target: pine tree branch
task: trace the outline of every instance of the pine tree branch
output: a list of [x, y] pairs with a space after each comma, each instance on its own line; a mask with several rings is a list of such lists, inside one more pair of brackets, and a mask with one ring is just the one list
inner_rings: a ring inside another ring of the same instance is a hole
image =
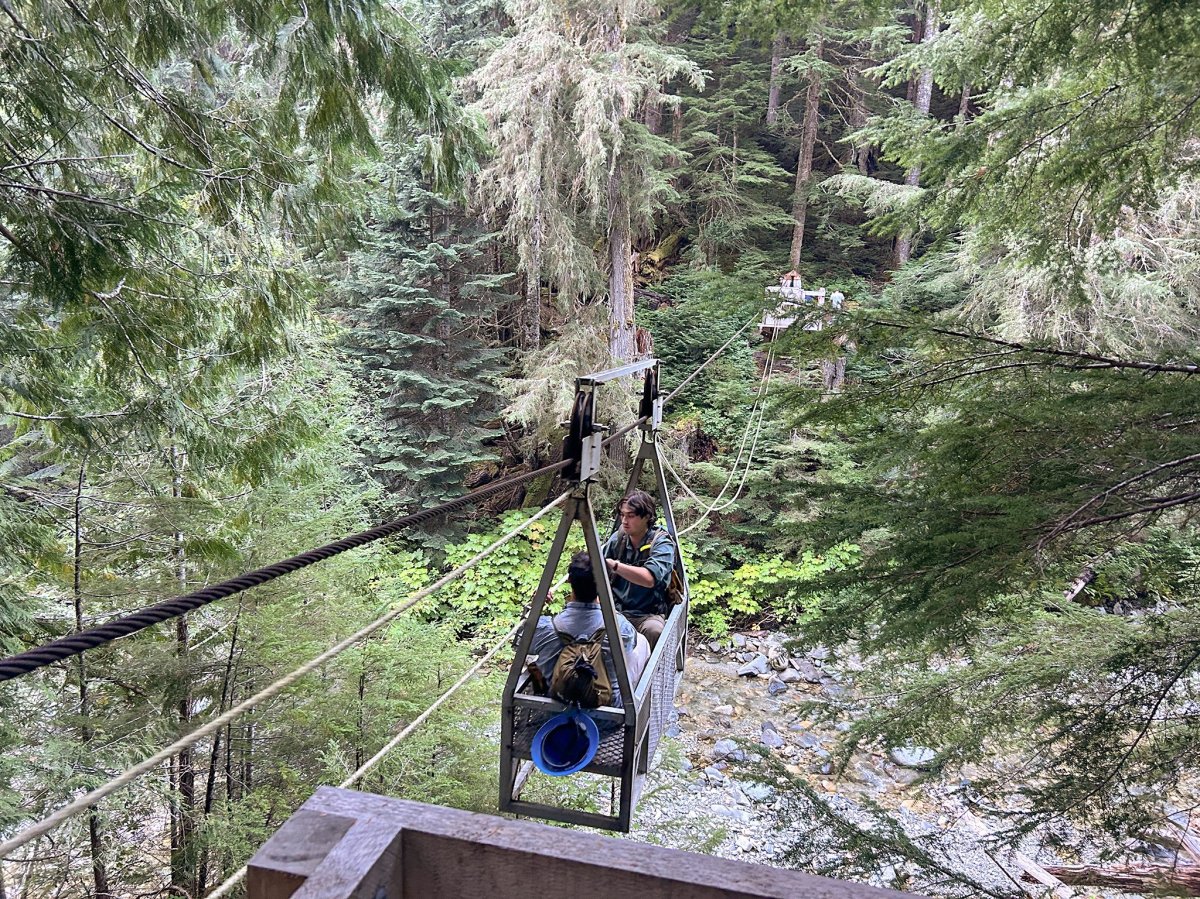
[[1200, 461], [1200, 452], [1159, 464], [1119, 482], [1101, 493], [1095, 495], [1060, 521], [1051, 532], [1040, 540], [1037, 545], [1039, 550], [1043, 547], [1046, 542], [1053, 539], [1065, 531], [1070, 523], [1087, 509], [1097, 503], [1102, 502], [1118, 491], [1132, 484], [1149, 477], [1161, 471]]
[[1157, 697], [1138, 733], [1119, 759], [1110, 769], [1100, 782], [1081, 798], [1073, 802], [1064, 812], [1070, 812], [1095, 797], [1109, 784], [1113, 781], [1147, 735], [1162, 704], [1174, 687], [1200, 658], [1200, 649], [1196, 649], [1183, 663], [1158, 693]]
[[992, 344], [1026, 352], [1057, 357], [1078, 359], [1096, 363], [1096, 368], [1133, 369], [1151, 372], [1164, 372], [1191, 375], [1200, 374], [1200, 365], [1176, 363], [1161, 363], [1133, 360], [1125, 360], [1084, 352], [1032, 346], [1020, 342], [1008, 341], [980, 334], [945, 328], [923, 326], [875, 319], [867, 320], [868, 324], [904, 330], [923, 330], [942, 335]]
[[1087, 519], [1065, 529], [1071, 531], [1078, 530], [1098, 524], [1119, 520], [1150, 512], [1162, 511], [1166, 509], [1195, 502], [1200, 501], [1200, 492], [1193, 492], [1168, 498], [1152, 504], [1114, 514]]

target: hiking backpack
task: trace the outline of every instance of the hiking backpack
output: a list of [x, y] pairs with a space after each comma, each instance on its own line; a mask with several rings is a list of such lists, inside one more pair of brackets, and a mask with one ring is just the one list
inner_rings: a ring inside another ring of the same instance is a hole
[[613, 696], [612, 687], [603, 658], [603, 645], [605, 638], [605, 627], [600, 627], [589, 637], [578, 639], [554, 627], [563, 646], [553, 670], [550, 682], [550, 691], [553, 696], [564, 702], [588, 708], [611, 705]]

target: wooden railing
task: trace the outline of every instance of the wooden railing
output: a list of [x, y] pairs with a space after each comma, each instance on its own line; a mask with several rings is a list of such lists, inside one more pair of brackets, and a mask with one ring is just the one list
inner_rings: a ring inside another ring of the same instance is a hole
[[881, 899], [911, 895], [764, 866], [648, 845], [587, 832], [461, 811], [323, 786], [264, 846], [249, 863], [247, 877], [248, 899], [432, 899], [524, 899], [541, 896], [636, 897], [640, 899], [738, 899]]

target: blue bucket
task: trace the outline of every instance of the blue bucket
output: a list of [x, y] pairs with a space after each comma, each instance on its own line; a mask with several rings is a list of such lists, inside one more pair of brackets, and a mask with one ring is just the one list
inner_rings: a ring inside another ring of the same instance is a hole
[[537, 769], [550, 776], [563, 776], [575, 773], [590, 763], [596, 754], [599, 746], [599, 728], [590, 716], [578, 709], [571, 709], [550, 719], [536, 733], [531, 744], [531, 755]]

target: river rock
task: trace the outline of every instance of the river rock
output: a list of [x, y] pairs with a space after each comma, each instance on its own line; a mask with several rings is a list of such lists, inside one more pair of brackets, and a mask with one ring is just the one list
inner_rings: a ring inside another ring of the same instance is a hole
[[823, 646], [817, 646], [807, 651], [806, 655], [810, 660], [823, 661], [829, 657], [829, 650]]
[[773, 696], [787, 692], [788, 688], [787, 684], [777, 679], [772, 679], [768, 685], [768, 693]]
[[716, 706], [712, 709], [712, 713], [717, 716], [732, 717], [734, 713], [734, 707], [730, 704]]
[[715, 760], [727, 759], [736, 762], [746, 761], [746, 754], [744, 750], [740, 749], [734, 741], [729, 739], [723, 739], [718, 741], [713, 747], [710, 753], [711, 757]]
[[799, 672], [792, 668], [788, 668], [788, 669], [781, 671], [778, 676], [780, 681], [787, 684], [797, 683], [803, 679]]
[[814, 734], [810, 733], [802, 733], [795, 741], [802, 747], [808, 749], [814, 749], [822, 746], [822, 742], [820, 738]]
[[783, 747], [786, 744], [784, 739], [768, 722], [763, 724], [760, 740], [761, 743], [769, 748], [776, 749]]
[[810, 684], [819, 684], [822, 680], [823, 672], [807, 659], [802, 659], [797, 663], [798, 675]]
[[748, 824], [752, 819], [751, 813], [743, 809], [730, 807], [721, 805], [714, 805], [710, 807], [713, 814], [732, 819], [742, 824]]
[[928, 747], [912, 746], [903, 747], [895, 747], [889, 750], [888, 755], [894, 763], [902, 767], [918, 770], [929, 770], [937, 755], [936, 751]]
[[703, 771], [704, 778], [700, 782], [712, 781], [718, 784], [723, 785], [729, 783], [729, 778], [715, 766], [708, 766]]
[[775, 790], [770, 785], [755, 782], [739, 784], [743, 793], [751, 800], [755, 802], [765, 802], [771, 799], [775, 795]]
[[737, 672], [738, 676], [747, 676], [754, 677], [767, 675], [770, 670], [769, 664], [766, 656], [760, 653], [758, 653], [746, 664], [739, 668]]
[[746, 645], [747, 641], [746, 637], [741, 634], [734, 633], [731, 636], [732, 645], [737, 649], [744, 649]]

